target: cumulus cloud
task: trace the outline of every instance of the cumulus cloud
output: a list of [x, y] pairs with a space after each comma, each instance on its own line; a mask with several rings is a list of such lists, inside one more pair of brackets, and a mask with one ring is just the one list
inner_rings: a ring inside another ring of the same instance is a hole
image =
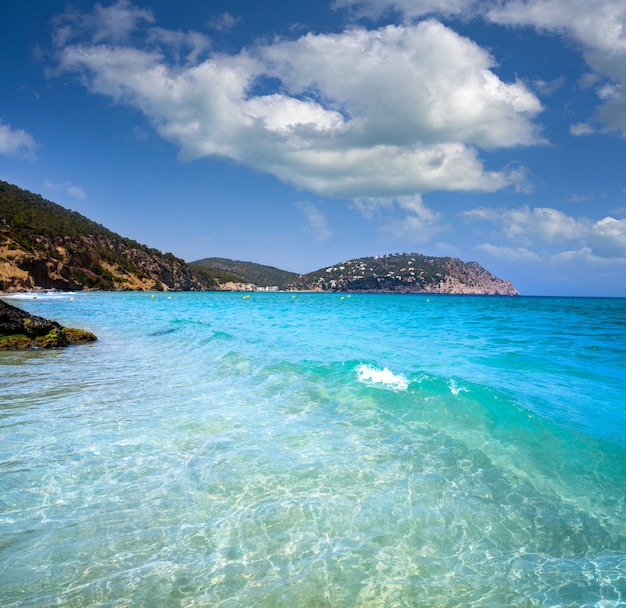
[[611, 217], [606, 217], [598, 221], [585, 217], [574, 218], [556, 209], [523, 206], [515, 209], [489, 208], [483, 207], [474, 209], [460, 214], [468, 221], [481, 221], [490, 222], [496, 226], [495, 235], [501, 235], [511, 242], [527, 248], [536, 245], [560, 245], [568, 243], [578, 243], [581, 248], [588, 248], [594, 255], [604, 258], [626, 258], [626, 219], [619, 220]]
[[588, 241], [594, 252], [603, 257], [609, 257], [626, 258], [626, 219], [618, 220], [611, 217], [606, 217], [599, 221], [593, 223]]
[[[570, 250], [557, 253], [550, 257], [550, 262], [555, 265], [572, 265], [579, 270], [584, 266], [595, 268], [604, 266], [613, 272], [617, 269], [618, 271], [623, 272], [622, 268], [626, 268], [626, 257], [620, 258], [606, 258], [596, 255], [590, 247], [584, 246], [577, 250]], [[616, 263], [622, 266], [615, 266]]]
[[596, 90], [602, 103], [596, 117], [603, 123], [605, 131], [616, 132], [626, 137], [626, 4], [621, 0], [391, 0], [335, 0], [334, 5], [338, 8], [351, 8], [356, 15], [377, 19], [389, 11], [399, 14], [409, 21], [427, 16], [464, 17], [469, 14], [480, 16], [493, 23], [510, 26], [529, 26], [545, 32], [550, 32], [567, 37], [579, 45], [588, 64], [594, 72], [585, 76], [585, 87], [598, 83], [601, 74], [605, 83]]
[[423, 144], [460, 142], [486, 148], [494, 148], [536, 143], [541, 140], [529, 119], [541, 110], [540, 101], [520, 82], [505, 84], [491, 70], [496, 63], [485, 50], [436, 21], [430, 20], [411, 26], [389, 26], [375, 30], [355, 29], [338, 34], [308, 35], [294, 41], [283, 41], [261, 49], [261, 54], [270, 68], [294, 94], [300, 95], [314, 88], [351, 119], [349, 135], [359, 144], [379, 143], [406, 146], [419, 142]]
[[[493, 72], [494, 60], [488, 52], [435, 20], [369, 30], [355, 28], [336, 34], [308, 34], [297, 39], [258, 44], [233, 55], [207, 53], [208, 42], [192, 36], [174, 35], [156, 27], [151, 13], [137, 9], [124, 0], [109, 8], [107, 24], [121, 22], [120, 32], [112, 33], [110, 25], [98, 29], [94, 17], [72, 18], [58, 23], [57, 71], [77, 74], [89, 90], [140, 110], [163, 138], [179, 147], [181, 158], [189, 160], [212, 156], [223, 157], [273, 175], [286, 182], [323, 195], [343, 197], [393, 197], [438, 190], [493, 191], [510, 186], [524, 188], [525, 175], [517, 169], [486, 170], [479, 151], [542, 143], [534, 118], [542, 109], [537, 97], [520, 82], [503, 82]], [[159, 40], [189, 49], [185, 56], [169, 52]]]
[[13, 129], [11, 125], [0, 122], [0, 154], [3, 155], [16, 158], [34, 159], [37, 145], [33, 137], [27, 132], [22, 129]]
[[530, 26], [568, 36], [582, 47], [585, 59], [590, 67], [597, 73], [609, 78], [610, 82], [598, 90], [598, 94], [603, 103], [598, 112], [598, 118], [604, 125], [605, 130], [617, 132], [626, 137], [626, 4], [621, 0], [509, 0], [486, 10], [487, 18], [494, 22], [509, 25]]
[[565, 33], [573, 37], [590, 49], [620, 52], [626, 50], [626, 35], [622, 28], [623, 23], [626, 18], [626, 5], [620, 0], [506, 0], [500, 3], [485, 3], [487, 17], [495, 22], [510, 25], [533, 26], [541, 29]]
[[514, 209], [492, 208], [482, 207], [461, 213], [461, 217], [471, 221], [476, 220], [486, 220], [497, 224], [500, 230], [509, 240], [521, 243], [528, 246], [536, 243], [558, 243], [580, 238], [585, 234], [588, 228], [588, 221], [576, 219], [556, 209], [524, 206]]

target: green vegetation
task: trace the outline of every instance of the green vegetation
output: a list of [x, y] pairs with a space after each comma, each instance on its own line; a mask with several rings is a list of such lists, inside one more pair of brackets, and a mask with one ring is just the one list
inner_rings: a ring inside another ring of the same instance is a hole
[[216, 286], [217, 282], [222, 283], [232, 282], [235, 283], [241, 283], [246, 282], [243, 278], [216, 268], [205, 266], [199, 263], [192, 262], [188, 265], [195, 275], [202, 277], [205, 281]]
[[[431, 257], [413, 253], [398, 253], [350, 260], [303, 275], [256, 263], [215, 257], [200, 259], [188, 265], [170, 252], [164, 253], [120, 236], [79, 214], [0, 180], [0, 244], [4, 251], [3, 264], [10, 264], [18, 268], [8, 285], [13, 290], [35, 286], [43, 288], [116, 290], [132, 288], [150, 290], [176, 289], [181, 290], [218, 289], [226, 283], [247, 283], [263, 288], [274, 287], [285, 290], [328, 291], [388, 291], [422, 293], [500, 293], [508, 295], [518, 293], [510, 283], [498, 279], [474, 262], [466, 263], [451, 257]], [[24, 270], [28, 275], [28, 282], [24, 282]], [[0, 280], [0, 290], [6, 288]]]
[[499, 280], [475, 262], [466, 263], [456, 258], [446, 257], [432, 257], [414, 253], [395, 253], [381, 256], [367, 257], [346, 261], [331, 267], [324, 268], [298, 277], [291, 285], [293, 289], [324, 291], [377, 291], [427, 293], [500, 293], [510, 295], [517, 293], [514, 287], [507, 282]]
[[164, 253], [119, 235], [77, 213], [4, 181], [0, 181], [0, 241], [9, 250], [16, 252], [15, 262], [19, 268], [30, 273], [38, 287], [46, 288], [110, 290], [124, 288], [129, 284], [142, 284], [144, 289], [212, 289], [216, 281], [194, 275], [185, 262], [170, 252]]
[[193, 268], [203, 267], [209, 269], [216, 274], [211, 275], [223, 282], [217, 273], [221, 272], [226, 276], [233, 277], [224, 280], [237, 282], [250, 283], [254, 284], [260, 287], [267, 287], [276, 286], [280, 289], [285, 289], [298, 275], [295, 273], [264, 265], [251, 262], [240, 261], [224, 258], [212, 257], [194, 261], [189, 265]]
[[396, 253], [382, 256], [366, 257], [346, 261], [331, 267], [323, 268], [299, 277], [294, 283], [295, 287], [302, 289], [321, 289], [327, 291], [336, 291], [351, 290], [355, 291], [396, 290], [404, 288], [421, 289], [439, 281], [450, 269], [453, 258], [435, 258], [413, 253]]
[[11, 334], [13, 335], [0, 336], [0, 350], [25, 350], [30, 347], [32, 342], [30, 338], [23, 334]]
[[45, 335], [32, 337], [22, 334], [0, 335], [0, 350], [19, 350], [42, 349], [63, 347], [69, 345], [85, 344], [91, 342], [96, 341], [97, 337], [92, 333], [84, 330], [73, 328], [64, 328], [61, 330], [54, 329]]
[[[168, 260], [186, 264], [183, 260], [170, 253], [163, 254], [155, 249], [119, 235], [78, 213], [67, 209], [36, 194], [23, 190], [16, 186], [0, 180], [0, 224], [7, 227], [11, 238], [25, 248], [35, 251], [47, 251], [46, 243], [39, 236], [44, 236], [51, 240], [83, 237], [87, 235], [105, 237], [117, 241], [127, 249], [136, 249], [152, 255], [160, 256]], [[107, 252], [114, 262], [118, 261], [114, 253]]]

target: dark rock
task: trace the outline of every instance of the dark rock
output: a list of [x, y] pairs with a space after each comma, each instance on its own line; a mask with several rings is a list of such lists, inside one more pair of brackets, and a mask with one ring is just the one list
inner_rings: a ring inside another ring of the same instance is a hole
[[7, 335], [22, 334], [32, 338], [45, 335], [49, 333], [54, 329], [58, 330], [63, 328], [60, 324], [28, 313], [1, 300], [0, 301], [0, 335]]
[[58, 322], [49, 320], [26, 312], [0, 299], [0, 350], [30, 349], [63, 347], [72, 344], [80, 344], [97, 340], [95, 335], [86, 331], [70, 328], [64, 328]]

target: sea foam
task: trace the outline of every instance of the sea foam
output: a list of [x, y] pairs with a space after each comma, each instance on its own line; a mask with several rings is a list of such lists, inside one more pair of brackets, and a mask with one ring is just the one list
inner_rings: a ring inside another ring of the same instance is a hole
[[367, 384], [380, 385], [384, 388], [388, 388], [394, 390], [407, 390], [410, 381], [402, 374], [395, 374], [386, 367], [381, 369], [365, 364], [359, 364], [356, 368], [357, 376], [359, 381]]

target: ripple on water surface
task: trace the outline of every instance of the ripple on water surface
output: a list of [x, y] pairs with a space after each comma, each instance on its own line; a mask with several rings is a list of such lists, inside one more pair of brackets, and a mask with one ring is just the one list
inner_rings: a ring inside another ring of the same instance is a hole
[[[5, 606], [332, 606], [620, 606], [626, 599], [624, 486], [626, 460], [623, 447], [539, 415], [536, 402], [512, 390], [479, 382], [463, 373], [445, 374], [413, 354], [386, 358], [388, 343], [361, 353], [329, 338], [281, 333], [280, 326], [306, 328], [308, 321], [278, 298], [279, 309], [268, 311], [273, 330], [262, 328], [263, 302], [231, 298], [223, 312], [213, 300], [191, 295], [192, 307], [172, 314], [156, 308], [177, 302], [140, 302], [148, 327], [125, 326], [125, 337], [107, 329], [95, 347], [54, 354], [27, 353], [3, 359], [0, 410], [0, 527], [0, 594]], [[255, 334], [246, 322], [234, 323], [243, 314], [254, 314]], [[333, 304], [332, 316], [348, 311]]]

